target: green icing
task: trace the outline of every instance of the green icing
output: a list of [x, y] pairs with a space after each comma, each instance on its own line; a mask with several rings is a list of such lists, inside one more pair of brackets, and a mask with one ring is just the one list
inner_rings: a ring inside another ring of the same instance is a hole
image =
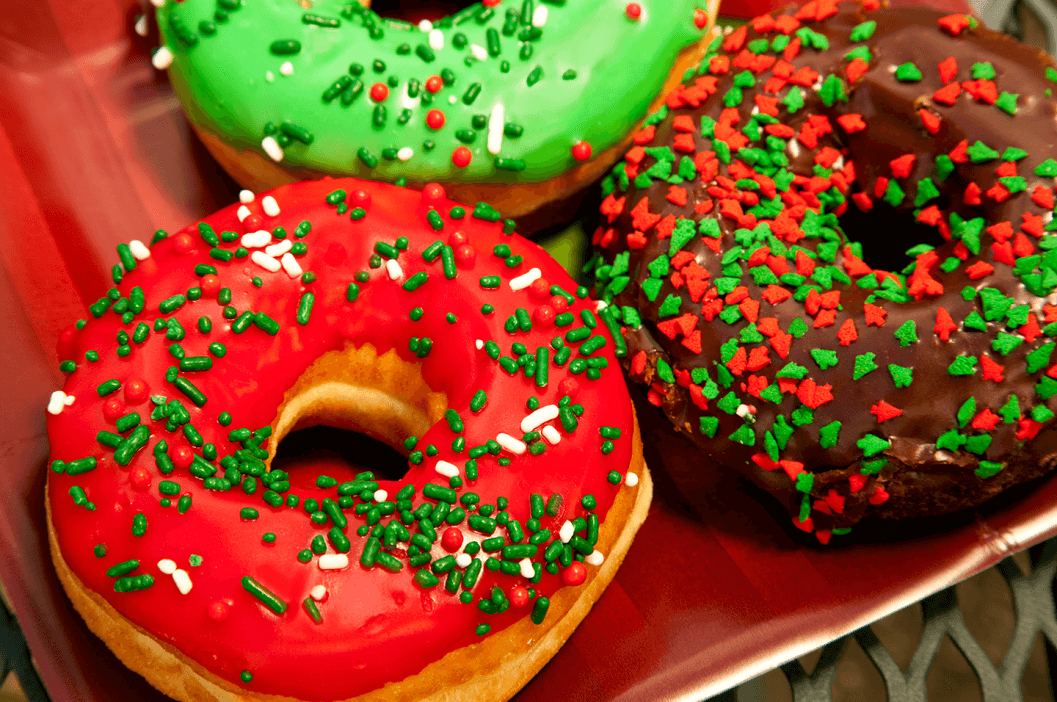
[[[679, 52], [705, 35], [694, 23], [695, 9], [706, 10], [705, 0], [669, 0], [662, 11], [644, 13], [636, 20], [628, 19], [623, 6], [610, 3], [537, 3], [531, 17], [507, 16], [504, 9], [475, 4], [434, 23], [432, 31], [335, 0], [316, 0], [308, 12], [291, 0], [253, 0], [227, 12], [224, 22], [215, 22], [216, 2], [189, 0], [181, 3], [168, 2], [157, 11], [163, 41], [174, 56], [168, 74], [191, 120], [199, 129], [224, 136], [239, 149], [263, 153], [267, 125], [284, 126], [274, 137], [285, 143], [281, 163], [288, 168], [393, 181], [403, 177], [413, 182], [542, 182], [578, 165], [571, 148], [580, 141], [589, 142], [595, 155], [619, 143], [646, 114], [650, 102], [659, 93]], [[427, 106], [423, 98], [427, 79], [434, 75], [448, 78]], [[463, 169], [452, 164], [452, 152], [460, 146], [472, 151], [472, 162]], [[375, 82], [389, 86], [389, 96], [377, 106], [368, 97]], [[444, 112], [445, 126], [433, 131], [426, 123], [426, 114], [435, 108]], [[193, 32], [204, 23], [215, 26], [213, 33]], [[294, 72], [287, 75], [280, 69], [288, 60]], [[354, 63], [364, 67], [358, 75], [349, 70]], [[323, 99], [332, 86], [345, 87]]]

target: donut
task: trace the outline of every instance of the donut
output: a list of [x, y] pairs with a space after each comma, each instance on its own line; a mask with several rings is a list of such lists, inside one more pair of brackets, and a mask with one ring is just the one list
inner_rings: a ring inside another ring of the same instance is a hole
[[[308, 6], [289, 0], [244, 3], [240, 0], [166, 1], [156, 14], [163, 44], [152, 57], [154, 66], [166, 69], [193, 127], [222, 166], [247, 189], [260, 190], [301, 179], [345, 175], [412, 184], [442, 183], [453, 199], [469, 205], [483, 200], [520, 223], [522, 232], [554, 223], [554, 208], [577, 205], [587, 187], [600, 179], [626, 150], [630, 133], [699, 58], [719, 4], [714, 0], [616, 1], [580, 3], [487, 0], [443, 17], [414, 24], [379, 15], [355, 2], [316, 2]], [[529, 220], [525, 217], [548, 203], [554, 206]]]
[[[623, 346], [615, 319], [536, 245], [512, 233], [486, 204], [468, 210], [447, 199], [439, 185], [419, 191], [351, 178], [290, 184], [261, 195], [243, 191], [241, 201], [179, 232], [119, 245], [113, 287], [58, 339], [64, 384], [47, 405], [51, 451], [46, 503], [53, 560], [65, 590], [86, 621], [123, 662], [163, 692], [178, 700], [508, 699], [554, 654], [611, 580], [646, 514], [652, 490], [625, 381], [613, 354]], [[406, 474], [287, 472], [270, 467], [279, 443], [291, 430], [319, 424], [358, 431], [383, 439], [407, 456]]]
[[636, 145], [605, 179], [592, 268], [598, 297], [619, 309], [628, 351], [621, 364], [674, 426], [679, 443], [693, 444], [698, 465], [733, 466], [786, 504], [795, 526], [826, 543], [868, 516], [891, 520], [941, 515], [972, 507], [1051, 470], [1057, 453], [1053, 416], [1057, 380], [1054, 248], [1055, 73], [1054, 60], [981, 26], [970, 16], [814, 0], [774, 15], [763, 15], [713, 43], [698, 71], [667, 97], [665, 119], [635, 134]]

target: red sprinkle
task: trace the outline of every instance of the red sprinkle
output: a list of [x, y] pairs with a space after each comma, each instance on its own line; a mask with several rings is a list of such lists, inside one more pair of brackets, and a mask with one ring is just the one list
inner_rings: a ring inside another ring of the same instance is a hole
[[464, 168], [469, 165], [472, 160], [472, 152], [468, 147], [460, 146], [455, 149], [452, 154], [452, 161], [455, 166], [459, 168]]
[[193, 461], [193, 452], [186, 446], [177, 446], [173, 448], [171, 458], [175, 466], [180, 469], [188, 467]]
[[426, 120], [427, 125], [430, 129], [437, 130], [444, 126], [446, 119], [444, 113], [438, 109], [432, 109], [427, 113]]
[[641, 16], [642, 10], [641, 6], [637, 3], [629, 3], [626, 7], [626, 15], [629, 19], [633, 21], [637, 21]]
[[578, 161], [586, 161], [592, 156], [592, 148], [589, 142], [584, 141], [580, 141], [572, 147], [572, 156]]
[[897, 408], [882, 400], [870, 407], [870, 413], [875, 415], [879, 424], [893, 418], [897, 417], [903, 414], [903, 410]]
[[463, 543], [463, 536], [461, 531], [455, 527], [450, 527], [443, 532], [441, 544], [444, 549], [449, 553], [453, 553], [459, 549]]
[[124, 406], [115, 396], [106, 400], [103, 404], [102, 410], [104, 417], [107, 421], [113, 422], [124, 415]]
[[508, 598], [512, 606], [516, 608], [521, 608], [527, 605], [529, 601], [529, 595], [528, 591], [524, 586], [518, 585], [513, 585], [508, 592]]
[[250, 214], [242, 222], [243, 226], [247, 232], [254, 232], [260, 230], [263, 226], [263, 219], [260, 215], [254, 214]]
[[572, 586], [576, 586], [582, 584], [586, 579], [586, 567], [580, 561], [573, 561], [568, 567], [563, 570], [562, 575], [563, 582], [567, 585]]
[[139, 404], [146, 400], [149, 394], [149, 389], [147, 385], [143, 380], [137, 379], [133, 379], [125, 382], [124, 389], [125, 399], [128, 404], [132, 405]]
[[385, 84], [380, 82], [372, 85], [370, 92], [370, 98], [375, 102], [382, 102], [386, 100], [389, 94], [389, 87]]
[[946, 30], [952, 35], [957, 36], [963, 30], [970, 25], [969, 18], [964, 14], [953, 14], [940, 18], [938, 21], [939, 26]]
[[443, 86], [443, 81], [441, 77], [435, 74], [426, 80], [425, 87], [427, 91], [434, 94], [440, 91]]

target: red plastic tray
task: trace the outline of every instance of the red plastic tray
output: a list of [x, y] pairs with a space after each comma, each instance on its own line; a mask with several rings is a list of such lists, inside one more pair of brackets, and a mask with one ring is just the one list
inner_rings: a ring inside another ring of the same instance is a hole
[[[106, 287], [117, 243], [147, 236], [157, 228], [176, 229], [235, 200], [238, 187], [223, 174], [192, 135], [165, 78], [150, 68], [147, 47], [131, 31], [138, 8], [129, 0], [46, 0], [4, 6], [0, 11], [0, 309], [0, 366], [6, 370], [0, 390], [0, 577], [53, 700], [162, 700], [140, 677], [126, 670], [84, 626], [62, 593], [47, 555], [42, 499], [48, 446], [43, 412], [50, 392], [62, 386], [54, 346], [59, 331], [85, 311]], [[892, 539], [821, 549], [787, 530], [745, 485], [715, 465], [701, 465], [705, 502], [697, 514], [684, 507], [661, 472], [667, 438], [656, 438], [655, 414], [644, 412], [643, 423], [659, 491], [649, 517], [617, 578], [567, 644], [517, 698], [523, 702], [562, 699], [699, 700], [738, 683], [988, 567], [1012, 552], [1057, 533], [1057, 480], [1048, 480], [1028, 490], [1021, 500], [942, 523], [942, 533], [891, 531]], [[934, 1], [952, 12], [966, 9], [961, 0]]]

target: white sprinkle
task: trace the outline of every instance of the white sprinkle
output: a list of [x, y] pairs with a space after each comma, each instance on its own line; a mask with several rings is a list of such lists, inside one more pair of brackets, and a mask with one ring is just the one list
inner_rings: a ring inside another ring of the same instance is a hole
[[273, 273], [279, 271], [281, 267], [281, 265], [279, 261], [261, 251], [253, 251], [250, 257], [252, 262]]
[[174, 57], [168, 47], [162, 46], [155, 51], [152, 57], [151, 62], [154, 68], [158, 70], [165, 70], [170, 67], [173, 61]]
[[531, 578], [535, 576], [535, 571], [531, 560], [527, 558], [523, 558], [519, 563], [521, 575], [526, 578]]
[[134, 258], [141, 261], [150, 258], [150, 250], [141, 240], [131, 240], [129, 243], [129, 248]]
[[241, 205], [237, 211], [237, 216], [241, 224], [251, 213], [248, 207]]
[[478, 351], [484, 348], [484, 342], [479, 339], [475, 341], [475, 345]]
[[147, 36], [148, 32], [148, 25], [146, 15], [140, 15], [135, 22], [134, 29], [137, 35], [143, 37]]
[[294, 72], [294, 68], [292, 62], [286, 60], [280, 67], [280, 73], [285, 76], [291, 76]]
[[271, 70], [267, 71], [265, 77], [267, 82], [274, 82], [275, 78], [275, 75]]
[[470, 48], [472, 54], [476, 59], [480, 61], [484, 61], [488, 58], [488, 54], [485, 48], [475, 44], [472, 44]]
[[280, 260], [282, 266], [290, 278], [296, 278], [303, 274], [302, 268], [291, 253], [284, 253]]
[[514, 291], [519, 291], [528, 287], [535, 281], [541, 278], [542, 274], [539, 268], [532, 268], [530, 271], [509, 281], [510, 288]]
[[151, 3], [154, 7], [159, 8], [164, 6], [165, 0], [151, 0]]
[[431, 48], [438, 51], [444, 48], [445, 42], [443, 32], [438, 29], [434, 29], [429, 32], [429, 43]]
[[318, 560], [318, 565], [321, 570], [338, 570], [348, 567], [349, 563], [349, 557], [345, 554], [331, 554], [327, 553], [320, 556]]
[[71, 406], [74, 402], [76, 398], [72, 395], [66, 395], [64, 399], [64, 404], [67, 406]]
[[535, 9], [532, 19], [532, 25], [536, 27], [542, 27], [545, 25], [548, 18], [548, 8], [541, 5]]
[[435, 470], [442, 475], [449, 478], [455, 477], [459, 475], [459, 468], [453, 464], [446, 461], [441, 460], [436, 463]]
[[261, 141], [262, 148], [265, 152], [273, 161], [280, 162], [283, 160], [283, 151], [276, 140], [272, 136], [267, 136]]
[[406, 84], [401, 92], [400, 99], [401, 106], [405, 109], [409, 109], [413, 110], [419, 106], [421, 102], [421, 94], [413, 98], [408, 94], [408, 87]]
[[468, 554], [464, 553], [460, 553], [456, 558], [456, 563], [458, 567], [462, 568], [466, 568], [473, 562], [473, 558]]
[[66, 406], [66, 396], [64, 392], [58, 389], [51, 394], [47, 408], [48, 413], [55, 415], [59, 415]]
[[452, 105], [456, 104], [458, 100], [457, 96], [453, 95], [452, 95], [450, 96], [449, 97], [449, 104], [453, 104]]
[[608, 305], [605, 301], [601, 300], [598, 300], [596, 304], [596, 311], [601, 311], [607, 307], [608, 307]]
[[249, 232], [243, 235], [240, 240], [240, 244], [244, 247], [249, 248], [259, 248], [268, 245], [271, 241], [272, 236], [270, 232], [264, 229], [253, 232]]
[[157, 567], [163, 574], [172, 575], [177, 569], [177, 565], [172, 559], [163, 559], [158, 562]]
[[427, 19], [423, 19], [418, 23], [418, 27], [420, 31], [425, 32], [429, 32], [433, 30], [433, 23]]
[[844, 168], [844, 163], [843, 156], [839, 156], [833, 164], [831, 168], [834, 171], [842, 171]]
[[559, 529], [559, 537], [563, 544], [568, 544], [575, 532], [575, 528], [571, 521], [566, 520]]
[[547, 425], [542, 430], [542, 435], [550, 444], [555, 445], [561, 441], [561, 436], [557, 429], [551, 425]]
[[625, 476], [625, 483], [630, 487], [635, 487], [639, 482], [638, 475], [630, 472]]
[[559, 410], [557, 404], [551, 404], [537, 409], [530, 414], [524, 417], [520, 425], [521, 432], [525, 433], [533, 431], [542, 424], [559, 416]]
[[265, 252], [268, 256], [275, 257], [281, 256], [291, 250], [293, 245], [291, 241], [287, 239], [288, 240], [283, 240], [278, 243], [271, 245], [265, 248]]
[[412, 158], [414, 154], [413, 148], [409, 147], [402, 147], [397, 153], [397, 158], [402, 161], [406, 161]]
[[390, 259], [386, 261], [386, 270], [391, 280], [397, 280], [403, 277], [403, 272], [400, 266], [396, 260]]
[[489, 129], [487, 139], [487, 148], [490, 153], [494, 155], [500, 152], [502, 145], [505, 116], [505, 108], [501, 103], [497, 103], [492, 109], [489, 124]]
[[752, 410], [749, 405], [741, 404], [736, 410], [736, 414], [740, 417], [744, 418], [747, 416], [752, 414]]
[[274, 197], [270, 196], [263, 197], [262, 204], [263, 208], [266, 215], [272, 217], [276, 216], [280, 214], [280, 209]]
[[585, 562], [593, 566], [599, 566], [603, 564], [604, 560], [604, 555], [600, 552], [598, 550], [594, 550], [591, 554], [585, 557]]
[[500, 444], [501, 447], [517, 455], [523, 454], [527, 449], [526, 444], [519, 440], [505, 433], [499, 433], [496, 438], [496, 442]]
[[387, 501], [388, 493], [384, 489], [380, 489], [374, 492], [373, 497], [375, 501], [379, 503]]
[[255, 196], [254, 192], [247, 189], [242, 189], [239, 194], [239, 199], [241, 203], [246, 204], [253, 202]]
[[186, 595], [191, 591], [193, 585], [188, 573], [185, 570], [179, 569], [172, 574], [174, 582], [181, 594]]
[[327, 593], [326, 587], [323, 585], [318, 585], [313, 587], [310, 591], [310, 595], [313, 599], [317, 601], [321, 601], [325, 597]]
[[789, 139], [787, 148], [790, 154], [793, 159], [797, 159], [800, 154], [800, 146], [798, 140], [794, 137]]

